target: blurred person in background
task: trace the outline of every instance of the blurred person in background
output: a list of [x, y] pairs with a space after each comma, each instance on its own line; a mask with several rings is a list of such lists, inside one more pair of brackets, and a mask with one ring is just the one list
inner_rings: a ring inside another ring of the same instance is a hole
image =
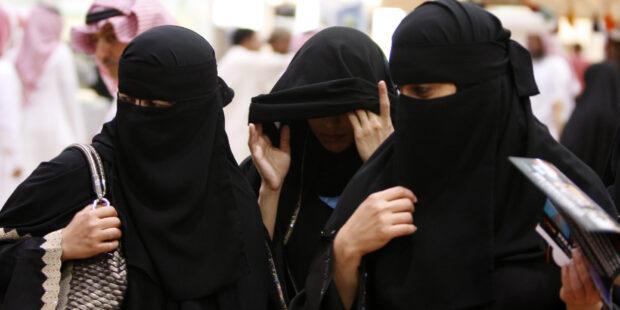
[[582, 51], [582, 46], [579, 44], [574, 44], [572, 52], [568, 57], [569, 62], [577, 79], [578, 79], [580, 83], [581, 89], [583, 92], [585, 89], [585, 73], [588, 68], [590, 64], [587, 59], [583, 56]]
[[20, 124], [22, 101], [22, 93], [20, 80], [13, 64], [7, 57], [6, 52], [9, 47], [11, 39], [11, 24], [9, 14], [0, 6], [0, 95], [0, 137], [0, 209], [17, 184], [22, 174], [22, 170], [19, 153], [21, 144], [20, 129]]
[[280, 28], [276, 28], [271, 34], [268, 41], [272, 51], [279, 54], [288, 54], [290, 49], [291, 43], [291, 32], [286, 29]]
[[620, 28], [610, 31], [607, 42], [606, 47], [606, 59], [620, 66]]
[[[158, 0], [96, 0], [91, 4], [86, 17], [86, 25], [73, 28], [71, 32], [71, 44], [76, 51], [90, 55], [94, 55], [101, 77], [110, 94], [116, 98], [118, 79], [118, 62], [123, 51], [132, 39], [141, 33], [156, 26], [176, 24], [175, 20], [161, 4]], [[105, 121], [113, 119], [116, 113], [116, 105], [112, 104], [106, 116]]]
[[323, 29], [325, 29], [323, 27], [319, 27], [319, 28], [312, 30], [306, 31], [302, 33], [296, 35], [292, 37], [291, 42], [290, 51], [294, 53], [298, 51], [308, 40]]
[[585, 78], [586, 86], [582, 96], [578, 99], [576, 107], [565, 128], [559, 141], [593, 169], [599, 176], [603, 178], [609, 154], [611, 150], [618, 125], [620, 125], [620, 71], [616, 64], [606, 62], [591, 66], [586, 73]]
[[51, 158], [56, 155], [72, 143], [85, 141], [84, 123], [81, 110], [76, 99], [78, 87], [77, 75], [72, 52], [60, 39], [63, 25], [62, 18], [57, 9], [43, 4], [39, 4], [34, 6], [29, 15], [24, 30], [24, 35], [15, 60], [15, 65], [23, 87], [23, 110], [22, 119], [25, 173], [29, 174], [41, 161]]
[[232, 46], [219, 62], [218, 69], [222, 78], [235, 92], [235, 96], [232, 102], [224, 108], [226, 131], [228, 135], [231, 148], [237, 162], [241, 162], [251, 154], [247, 146], [248, 138], [247, 126], [249, 109], [251, 98], [259, 94], [269, 92], [290, 61], [290, 57], [281, 55], [274, 51], [265, 52], [261, 51], [261, 42], [255, 30], [241, 28], [234, 31], [231, 38]]
[[559, 54], [553, 52], [550, 45], [545, 42], [542, 34], [530, 34], [527, 39], [528, 48], [532, 56], [535, 78], [541, 94], [531, 97], [533, 114], [542, 122], [547, 126], [553, 137], [557, 140], [561, 133], [566, 122], [570, 116], [575, 106], [574, 101], [575, 96], [580, 93], [580, 86], [567, 60]]

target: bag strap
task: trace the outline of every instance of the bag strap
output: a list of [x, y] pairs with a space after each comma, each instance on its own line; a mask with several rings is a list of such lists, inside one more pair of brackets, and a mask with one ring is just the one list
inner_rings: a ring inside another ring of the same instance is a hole
[[100, 205], [104, 205], [109, 206], [109, 201], [105, 197], [107, 192], [105, 171], [100, 157], [97, 151], [92, 145], [75, 143], [70, 146], [76, 148], [82, 152], [88, 163], [91, 174], [93, 189], [97, 197], [93, 203], [93, 209]]

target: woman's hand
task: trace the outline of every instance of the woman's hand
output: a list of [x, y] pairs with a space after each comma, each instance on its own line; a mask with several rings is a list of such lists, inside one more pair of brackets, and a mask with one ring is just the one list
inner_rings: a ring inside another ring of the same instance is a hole
[[360, 258], [365, 255], [381, 248], [391, 240], [397, 237], [413, 234], [417, 229], [413, 224], [414, 203], [418, 200], [411, 191], [401, 186], [396, 186], [370, 195], [356, 210], [342, 227], [335, 237], [334, 246], [336, 253], [346, 253], [348, 257]]
[[378, 82], [378, 88], [380, 104], [380, 115], [364, 110], [358, 110], [347, 114], [354, 130], [355, 141], [358, 152], [362, 160], [366, 161], [389, 135], [394, 131], [390, 114], [390, 104], [386, 85], [384, 81]]
[[249, 124], [249, 139], [248, 143], [251, 153], [253, 162], [261, 176], [264, 185], [271, 191], [279, 191], [288, 172], [291, 160], [290, 139], [290, 128], [284, 125], [281, 130], [280, 145], [279, 149], [273, 146], [269, 137], [265, 135], [261, 124]]
[[288, 172], [291, 160], [290, 149], [290, 128], [284, 125], [281, 130], [280, 143], [280, 149], [273, 146], [270, 139], [263, 132], [261, 124], [249, 124], [249, 139], [248, 144], [252, 155], [252, 159], [254, 164], [261, 176], [261, 185], [259, 195], [259, 204], [263, 223], [270, 237], [273, 238], [273, 236], [281, 187]]
[[600, 296], [590, 276], [587, 263], [580, 250], [573, 250], [573, 260], [569, 265], [562, 267], [562, 287], [560, 291], [560, 297], [566, 304], [568, 310], [588, 310], [601, 309], [602, 307]]
[[103, 253], [110, 252], [118, 248], [121, 235], [121, 222], [114, 207], [109, 206], [101, 207], [93, 210], [91, 204], [77, 213], [66, 227], [62, 231], [62, 240], [61, 244], [62, 252], [61, 261], [90, 258]]
[[389, 189], [370, 195], [357, 209], [336, 235], [333, 245], [334, 255], [334, 269], [333, 274], [335, 283], [345, 309], [350, 309], [355, 297], [358, 280], [358, 269], [362, 256], [381, 248], [394, 238], [414, 233], [417, 229], [413, 224], [414, 203], [418, 200], [411, 191], [403, 187], [394, 187]]

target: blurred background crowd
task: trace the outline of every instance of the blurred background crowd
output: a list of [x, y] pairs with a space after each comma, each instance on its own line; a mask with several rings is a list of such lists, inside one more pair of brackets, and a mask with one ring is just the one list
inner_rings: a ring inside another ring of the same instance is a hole
[[[94, 2], [118, 5], [125, 14], [136, 17], [125, 24], [92, 31], [93, 23], [84, 20], [93, 4], [92, 0], [0, 0], [0, 207], [19, 183], [42, 161], [52, 158], [71, 143], [88, 141], [115, 112], [113, 103], [116, 95], [116, 63], [126, 44], [116, 44], [158, 24], [172, 23], [187, 27], [203, 35], [215, 47], [219, 74], [235, 91], [235, 100], [225, 108], [226, 128], [234, 155], [239, 162], [247, 156], [247, 112], [252, 97], [269, 91], [301, 45], [321, 28], [338, 25], [351, 27], [368, 33], [389, 56], [392, 32], [405, 15], [423, 1], [418, 0], [99, 0]], [[596, 145], [610, 145], [620, 118], [620, 80], [617, 68], [620, 58], [620, 0], [473, 0], [499, 17], [517, 40], [529, 49], [533, 59], [536, 79], [541, 93], [532, 99], [532, 111], [548, 127], [552, 134], [601, 174], [609, 149], [571, 145], [575, 139], [583, 141], [583, 136], [610, 140]], [[99, 36], [96, 46], [84, 40], [93, 40], [93, 35]], [[605, 127], [604, 132], [592, 128], [593, 124]], [[590, 67], [603, 62], [610, 65]]]

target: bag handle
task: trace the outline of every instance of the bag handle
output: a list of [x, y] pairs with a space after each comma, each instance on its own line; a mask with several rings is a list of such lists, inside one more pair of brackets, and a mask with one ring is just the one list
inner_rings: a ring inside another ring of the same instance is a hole
[[110, 205], [109, 201], [105, 197], [107, 191], [105, 173], [103, 165], [100, 157], [97, 151], [92, 145], [75, 143], [70, 146], [76, 148], [81, 151], [84, 156], [87, 160], [91, 174], [93, 189], [97, 197], [93, 202], [92, 209], [96, 208], [100, 205], [108, 206]]

